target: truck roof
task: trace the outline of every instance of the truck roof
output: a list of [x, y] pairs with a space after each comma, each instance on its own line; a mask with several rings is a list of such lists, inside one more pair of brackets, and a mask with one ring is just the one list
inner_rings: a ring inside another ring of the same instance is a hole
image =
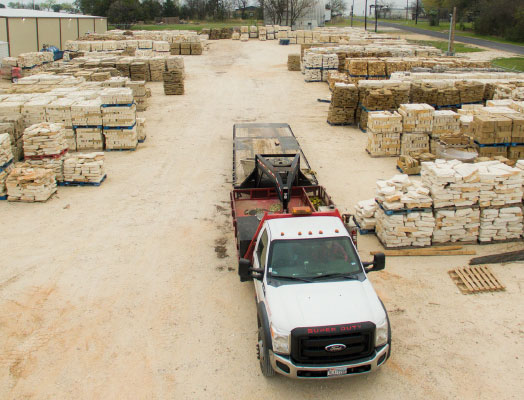
[[271, 233], [272, 239], [286, 240], [316, 238], [344, 236], [349, 236], [340, 217], [330, 216], [306, 216], [304, 217], [280, 218], [268, 220], [266, 224]]

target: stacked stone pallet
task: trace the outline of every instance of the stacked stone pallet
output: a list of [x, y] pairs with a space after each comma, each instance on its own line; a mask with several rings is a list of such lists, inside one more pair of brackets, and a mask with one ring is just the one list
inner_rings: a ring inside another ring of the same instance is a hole
[[357, 202], [355, 209], [355, 220], [360, 228], [366, 230], [375, 230], [376, 225], [376, 221], [375, 214], [378, 207], [375, 199], [370, 199]]
[[327, 82], [328, 76], [328, 74], [332, 71], [338, 71], [338, 56], [335, 54], [326, 54], [322, 55], [322, 81]]
[[507, 146], [492, 146], [495, 144], [511, 143], [512, 127], [512, 120], [502, 115], [486, 114], [481, 115], [473, 115], [472, 132], [474, 140], [479, 146], [478, 150], [479, 156], [491, 157], [496, 156], [502, 156], [507, 157]]
[[66, 158], [64, 162], [64, 182], [87, 183], [101, 183], [105, 176], [106, 175], [104, 165], [104, 152], [96, 152], [94, 153], [87, 153], [71, 155]]
[[0, 136], [0, 170], [6, 167], [8, 163], [12, 162], [13, 158], [13, 154], [11, 146], [11, 139], [9, 133], [1, 133]]
[[266, 41], [267, 39], [267, 30], [265, 26], [262, 26], [258, 28], [258, 37], [260, 41]]
[[485, 86], [483, 83], [476, 81], [455, 81], [455, 87], [459, 90], [460, 94], [460, 103], [473, 103], [482, 102], [484, 97]]
[[355, 121], [355, 113], [358, 102], [358, 91], [355, 85], [350, 84], [336, 83], [333, 91], [327, 119], [328, 123], [335, 125], [344, 125], [353, 124]]
[[402, 117], [397, 112], [381, 111], [369, 112], [368, 118], [367, 133], [368, 137], [366, 151], [372, 156], [396, 156], [400, 154], [400, 138], [402, 130]]
[[434, 244], [438, 244], [452, 242], [473, 242], [477, 240], [479, 235], [480, 219], [480, 209], [477, 207], [467, 207], [456, 209], [435, 209], [434, 213], [436, 222], [432, 240]]
[[345, 60], [345, 69], [349, 76], [352, 83], [357, 83], [361, 80], [367, 79], [368, 71], [368, 64], [367, 59], [354, 59], [356, 58], [350, 59], [349, 58]]
[[105, 139], [105, 148], [109, 150], [128, 150], [137, 148], [138, 140], [136, 122], [136, 106], [133, 102], [132, 90], [128, 88], [106, 88], [101, 93], [103, 124], [103, 131]]
[[368, 62], [367, 68], [368, 72], [368, 79], [375, 80], [386, 79], [386, 65], [384, 61], [376, 59], [369, 59]]
[[145, 118], [141, 118], [137, 117], [136, 119], [137, 133], [137, 137], [139, 142], [141, 142], [145, 141], [146, 137], [146, 127], [145, 129], [146, 120]]
[[480, 184], [479, 203], [481, 207], [496, 207], [505, 206], [522, 202], [523, 193], [522, 188], [524, 182], [522, 173], [520, 169], [511, 167], [499, 161], [488, 161], [474, 164], [478, 170], [480, 178]]
[[436, 154], [437, 149], [438, 145], [439, 139], [442, 135], [446, 135], [448, 137], [455, 135], [459, 136], [461, 133], [461, 116], [457, 113], [451, 110], [435, 110], [433, 117], [433, 124], [431, 134], [430, 146], [430, 150], [432, 154]]
[[432, 105], [437, 105], [438, 88], [434, 83], [426, 82], [413, 82], [411, 86], [411, 103], [424, 103]]
[[287, 64], [289, 72], [290, 71], [299, 71], [301, 70], [300, 61], [301, 57], [300, 54], [294, 54], [294, 53], [288, 55], [288, 59]]
[[148, 96], [148, 91], [145, 85], [145, 81], [126, 81], [125, 86], [126, 87], [132, 90], [133, 99], [136, 105], [136, 110], [139, 112], [146, 111], [147, 107], [147, 98], [150, 97], [150, 93]]
[[59, 123], [64, 126], [64, 132], [69, 151], [76, 151], [76, 137], [73, 128], [71, 113], [71, 107], [75, 101], [74, 99], [64, 97], [53, 101], [48, 104], [45, 111], [46, 115], [46, 122]]
[[432, 130], [434, 108], [426, 104], [402, 104], [399, 109], [400, 116], [402, 114], [403, 133], [401, 141], [401, 155], [406, 155], [410, 156], [419, 153], [424, 153], [430, 151], [429, 135]]
[[305, 82], [318, 82], [322, 80], [322, 54], [318, 54], [309, 52], [304, 55], [304, 66]]
[[57, 124], [44, 122], [28, 127], [24, 132], [23, 139], [24, 155], [27, 167], [35, 167], [48, 169], [52, 170], [57, 181], [63, 181], [63, 163], [68, 147], [67, 141], [65, 137], [65, 131], [62, 124]]
[[24, 123], [26, 127], [35, 124], [39, 123], [46, 120], [46, 106], [57, 98], [53, 96], [44, 96], [39, 98], [30, 100], [23, 105], [22, 110], [22, 114], [24, 118]]
[[8, 175], [13, 167], [13, 158], [14, 158], [11, 147], [11, 139], [9, 133], [2, 133], [0, 136], [0, 199], [5, 199], [7, 194], [5, 183]]
[[327, 80], [330, 91], [333, 91], [336, 83], [340, 83], [349, 84], [350, 82], [348, 77], [345, 73], [336, 71], [329, 71], [328, 77]]
[[164, 92], [167, 95], [184, 95], [184, 76], [182, 71], [178, 70], [173, 70], [171, 71], [167, 71], [163, 72]]
[[421, 173], [423, 182], [429, 187], [432, 200], [435, 209], [439, 208], [450, 207], [475, 206], [478, 204], [480, 193], [480, 179], [478, 169], [475, 165], [463, 163], [456, 160], [447, 161], [438, 159], [434, 162], [428, 162], [422, 163]]
[[494, 208], [481, 209], [479, 240], [481, 243], [485, 243], [508, 240], [509, 239], [517, 239], [521, 237], [524, 229], [522, 206], [512, 206], [498, 209]]
[[151, 81], [155, 81], [158, 82], [162, 81], [162, 75], [165, 69], [165, 59], [160, 57], [156, 57], [149, 59], [149, 65], [150, 71]]
[[0, 132], [5, 132], [9, 134], [11, 143], [11, 149], [14, 157], [14, 161], [18, 161], [23, 158], [23, 139], [22, 139], [24, 128], [23, 117], [20, 115], [13, 115], [9, 116], [0, 116]]
[[104, 150], [104, 136], [102, 132], [102, 127], [93, 126], [91, 127], [80, 127], [75, 129], [76, 142], [76, 149], [79, 151], [83, 151]]
[[125, 59], [121, 59], [115, 63], [115, 67], [117, 70], [120, 76], [125, 77], [130, 77], [130, 61]]
[[395, 105], [396, 103], [394, 92], [389, 89], [382, 88], [380, 89], [366, 89], [361, 92], [360, 98], [362, 109], [360, 112], [359, 124], [362, 129], [367, 129], [368, 113], [372, 111], [391, 111], [396, 109]]
[[[377, 236], [385, 247], [401, 247], [414, 246], [421, 247], [431, 245], [431, 239], [435, 224], [435, 220], [430, 209], [432, 204], [428, 188], [420, 184], [409, 180], [408, 175], [397, 175], [387, 181], [377, 181], [377, 200], [381, 205], [376, 212], [376, 232]], [[412, 212], [404, 212], [408, 209]]]
[[8, 201], [37, 202], [43, 202], [49, 199], [55, 193], [57, 188], [56, 184], [55, 175], [52, 170], [43, 168], [33, 168], [25, 166], [15, 166], [8, 176], [6, 182]]
[[83, 99], [77, 101], [71, 105], [71, 117], [72, 123], [75, 128], [80, 126], [81, 127], [91, 126], [98, 127], [102, 128], [102, 122], [101, 101], [99, 97], [95, 99]]
[[149, 73], [148, 75], [149, 66], [143, 61], [133, 61], [130, 65], [130, 74], [131, 80], [136, 81], [147, 81]]
[[434, 83], [438, 86], [436, 100], [435, 105], [441, 107], [446, 107], [450, 106], [457, 107], [461, 104], [460, 97], [460, 91], [456, 88], [455, 88], [450, 81], [449, 83], [444, 83], [441, 87], [438, 83]]

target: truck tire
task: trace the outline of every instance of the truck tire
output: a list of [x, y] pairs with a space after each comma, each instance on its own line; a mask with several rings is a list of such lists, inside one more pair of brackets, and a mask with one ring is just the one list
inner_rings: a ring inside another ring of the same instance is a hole
[[275, 375], [275, 372], [271, 364], [269, 353], [269, 349], [266, 340], [267, 335], [266, 335], [262, 326], [259, 326], [258, 331], [258, 342], [257, 344], [259, 356], [260, 366], [262, 373], [265, 377], [271, 377]]

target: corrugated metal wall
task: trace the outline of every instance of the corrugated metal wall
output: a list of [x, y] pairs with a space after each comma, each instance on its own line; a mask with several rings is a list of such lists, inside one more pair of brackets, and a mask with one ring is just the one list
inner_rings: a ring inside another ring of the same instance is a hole
[[15, 56], [21, 53], [38, 51], [37, 31], [36, 22], [36, 18], [8, 18], [8, 22], [10, 55]]
[[79, 37], [78, 32], [78, 28], [77, 21], [78, 20], [74, 19], [60, 18], [61, 27], [61, 31], [62, 47], [64, 47], [67, 40], [75, 40]]
[[105, 18], [96, 18], [95, 21], [95, 32], [98, 33], [105, 33], [107, 30], [107, 19]]
[[94, 19], [78, 19], [78, 22], [79, 36], [82, 36], [89, 32], [94, 32], [95, 27], [94, 24]]
[[4, 17], [0, 17], [0, 41], [4, 41], [6, 42], [8, 41], [7, 37], [7, 33], [6, 18]]
[[42, 49], [44, 44], [51, 45], [61, 48], [60, 37], [60, 28], [59, 23], [60, 23], [58, 18], [38, 18], [38, 37], [39, 41], [38, 48]]
[[88, 32], [92, 32], [103, 33], [107, 31], [107, 19], [103, 18], [30, 18], [0, 17], [0, 41], [9, 41], [10, 56], [15, 56], [25, 52], [39, 51], [45, 44], [54, 45], [63, 50], [66, 40], [75, 40], [80, 36]]

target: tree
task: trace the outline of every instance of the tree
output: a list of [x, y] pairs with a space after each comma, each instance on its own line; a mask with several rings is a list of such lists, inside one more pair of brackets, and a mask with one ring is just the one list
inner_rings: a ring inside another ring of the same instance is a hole
[[140, 15], [140, 3], [136, 0], [117, 0], [113, 1], [108, 10], [107, 16], [110, 22], [127, 30], [133, 23], [137, 21]]
[[296, 25], [297, 20], [305, 16], [307, 12], [311, 10], [311, 9], [315, 4], [315, 0], [288, 0], [288, 10], [287, 14], [288, 14], [289, 25], [292, 26]]
[[58, 12], [62, 9], [62, 5], [60, 4], [55, 4], [51, 6], [51, 7], [54, 12]]
[[347, 6], [345, 1], [343, 0], [331, 0], [329, 5], [330, 7], [331, 12], [331, 16], [334, 17], [341, 16], [347, 10]]
[[248, 5], [248, 0], [236, 0], [236, 4], [239, 10], [240, 8], [241, 12], [241, 19], [245, 19], [245, 10]]
[[143, 0], [141, 4], [142, 16], [143, 20], [149, 20], [153, 21], [154, 20], [162, 15], [162, 6], [158, 0]]
[[172, 0], [165, 0], [163, 5], [162, 8], [162, 16], [167, 17], [174, 17], [178, 15], [178, 4], [176, 3]]

